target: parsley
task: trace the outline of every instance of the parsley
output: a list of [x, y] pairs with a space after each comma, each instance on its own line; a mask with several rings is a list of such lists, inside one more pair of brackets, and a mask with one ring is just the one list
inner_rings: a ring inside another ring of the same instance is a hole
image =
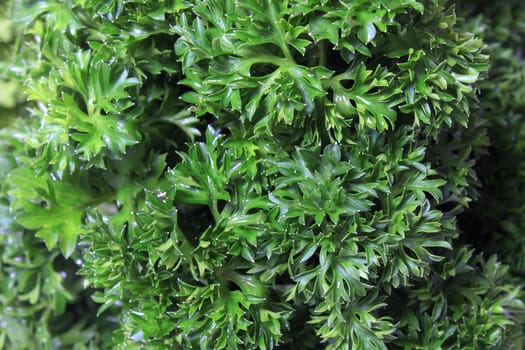
[[49, 0], [11, 2], [12, 21], [1, 21], [13, 31], [0, 37], [14, 53], [13, 59], [2, 56], [2, 83], [8, 96], [0, 107], [11, 111], [1, 132], [0, 243], [0, 347], [19, 349], [101, 348], [134, 349], [288, 349], [493, 349], [510, 347], [523, 304], [517, 283], [495, 257], [486, 258], [463, 243], [457, 221], [460, 213], [479, 197], [475, 163], [488, 144], [477, 88], [483, 91], [489, 65], [482, 32], [471, 33], [472, 22], [457, 19], [455, 7], [442, 0], [355, 1], [303, 0], [141, 1]]

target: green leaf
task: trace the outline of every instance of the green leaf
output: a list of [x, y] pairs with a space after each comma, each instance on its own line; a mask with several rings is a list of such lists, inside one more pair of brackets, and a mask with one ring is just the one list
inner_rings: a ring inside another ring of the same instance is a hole
[[53, 249], [60, 240], [61, 252], [68, 258], [74, 251], [78, 235], [84, 232], [82, 220], [84, 216], [84, 211], [91, 199], [90, 195], [82, 188], [76, 187], [72, 183], [52, 181], [48, 175], [37, 175], [29, 168], [24, 167], [13, 170], [8, 177], [11, 188], [9, 192], [20, 197], [12, 203], [11, 208], [16, 214], [16, 221], [25, 228], [35, 230], [37, 235], [45, 241], [49, 249]]

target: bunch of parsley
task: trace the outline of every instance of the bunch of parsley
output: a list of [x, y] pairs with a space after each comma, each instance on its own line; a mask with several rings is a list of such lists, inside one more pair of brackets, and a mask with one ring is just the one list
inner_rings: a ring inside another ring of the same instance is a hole
[[4, 75], [24, 86], [28, 109], [3, 129], [0, 151], [3, 178], [1, 186], [0, 345], [8, 348], [227, 349], [442, 349], [476, 349], [509, 348], [517, 311], [522, 308], [517, 286], [507, 283], [507, 269], [494, 257], [486, 259], [458, 241], [457, 215], [478, 195], [474, 161], [487, 142], [477, 103], [476, 84], [489, 68], [482, 40], [469, 32], [447, 1], [216, 0], [212, 1], [156, 0], [48, 0], [12, 2], [11, 7], [19, 28], [14, 57]]

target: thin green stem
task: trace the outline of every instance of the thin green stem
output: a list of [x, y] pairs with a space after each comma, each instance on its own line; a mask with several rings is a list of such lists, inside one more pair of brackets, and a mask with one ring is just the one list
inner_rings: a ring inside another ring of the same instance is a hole
[[210, 209], [216, 224], [218, 224], [221, 218], [220, 213], [218, 209], [218, 205], [217, 200], [210, 198]]
[[322, 67], [326, 67], [326, 42], [325, 40], [321, 40], [319, 43], [319, 61], [318, 65]]

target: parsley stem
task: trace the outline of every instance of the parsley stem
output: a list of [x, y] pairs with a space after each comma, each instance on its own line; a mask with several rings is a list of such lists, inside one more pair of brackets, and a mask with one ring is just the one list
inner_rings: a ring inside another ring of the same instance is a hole
[[318, 65], [322, 67], [326, 66], [326, 42], [325, 40], [321, 40], [319, 43], [319, 63]]
[[214, 220], [215, 220], [215, 224], [218, 224], [220, 220], [220, 213], [218, 209], [218, 207], [217, 200], [213, 199], [210, 199], [210, 209], [212, 213]]

